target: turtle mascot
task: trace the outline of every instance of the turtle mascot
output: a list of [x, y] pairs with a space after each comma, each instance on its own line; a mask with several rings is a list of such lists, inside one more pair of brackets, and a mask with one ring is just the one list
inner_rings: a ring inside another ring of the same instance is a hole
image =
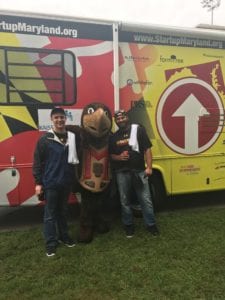
[[95, 232], [101, 233], [105, 233], [109, 231], [109, 225], [106, 218], [107, 202], [109, 199], [110, 169], [109, 165], [108, 144], [108, 138], [111, 133], [112, 121], [112, 116], [108, 107], [101, 103], [92, 103], [84, 107], [81, 117], [81, 126], [67, 125], [67, 129], [73, 132], [78, 136], [79, 144], [79, 150], [78, 152], [80, 164], [78, 166], [78, 188], [75, 189], [81, 193], [80, 222], [78, 241], [81, 242], [88, 243], [92, 241]]

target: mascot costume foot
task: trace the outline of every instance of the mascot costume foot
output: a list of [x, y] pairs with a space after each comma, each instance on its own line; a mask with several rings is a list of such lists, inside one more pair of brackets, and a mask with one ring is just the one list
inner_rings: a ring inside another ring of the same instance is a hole
[[81, 118], [81, 127], [79, 127], [79, 132], [77, 126], [68, 125], [67, 129], [73, 132], [77, 135], [79, 134], [80, 142], [80, 151], [79, 155], [80, 163], [78, 167], [78, 175], [79, 187], [81, 195], [80, 227], [78, 241], [81, 242], [88, 243], [92, 241], [95, 232], [101, 233], [105, 233], [109, 231], [109, 226], [107, 220], [107, 204], [109, 200], [110, 169], [109, 165], [108, 144], [108, 139], [111, 132], [112, 122], [112, 118], [111, 113], [108, 107], [101, 103], [91, 103], [84, 108]]

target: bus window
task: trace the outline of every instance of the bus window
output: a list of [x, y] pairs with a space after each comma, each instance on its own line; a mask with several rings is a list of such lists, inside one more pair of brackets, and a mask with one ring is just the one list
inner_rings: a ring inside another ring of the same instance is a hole
[[0, 105], [29, 105], [41, 103], [44, 107], [45, 104], [64, 105], [71, 105], [76, 103], [76, 72], [75, 57], [73, 53], [69, 51], [47, 49], [27, 48], [5, 47], [0, 47]]

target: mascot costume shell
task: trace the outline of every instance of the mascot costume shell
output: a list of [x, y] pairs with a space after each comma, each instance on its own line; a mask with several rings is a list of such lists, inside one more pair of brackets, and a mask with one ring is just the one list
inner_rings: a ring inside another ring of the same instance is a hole
[[108, 143], [108, 139], [111, 132], [112, 122], [112, 118], [111, 113], [108, 107], [101, 103], [91, 103], [84, 108], [81, 118], [81, 127], [69, 125], [66, 128], [80, 137], [79, 157], [80, 163], [78, 166], [78, 180], [79, 190], [81, 194], [80, 227], [79, 232], [78, 241], [87, 243], [92, 241], [95, 232], [104, 233], [109, 231], [109, 227], [106, 216], [107, 206], [107, 202], [109, 198], [110, 171], [109, 166]]

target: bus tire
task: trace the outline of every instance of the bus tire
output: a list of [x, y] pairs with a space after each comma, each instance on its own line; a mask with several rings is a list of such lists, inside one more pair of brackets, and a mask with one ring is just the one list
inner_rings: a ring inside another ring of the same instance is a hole
[[151, 191], [152, 200], [155, 212], [156, 211], [158, 211], [165, 207], [167, 195], [166, 196], [166, 192], [163, 180], [161, 174], [157, 170], [153, 170], [153, 172], [149, 179], [150, 193]]

